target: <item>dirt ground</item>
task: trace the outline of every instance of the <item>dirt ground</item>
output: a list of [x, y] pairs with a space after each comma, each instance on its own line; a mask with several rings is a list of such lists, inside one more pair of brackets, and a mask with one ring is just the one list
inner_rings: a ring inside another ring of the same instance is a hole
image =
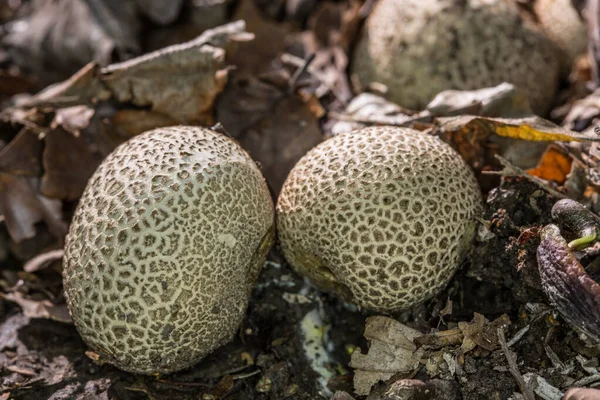
[[[0, 1], [0, 245], [0, 399], [227, 399], [448, 400], [561, 399], [569, 388], [600, 385], [600, 346], [547, 297], [537, 258], [543, 228], [554, 221], [550, 210], [560, 198], [572, 198], [597, 214], [600, 182], [596, 128], [600, 113], [596, 59], [586, 54], [572, 66], [572, 73], [562, 79], [552, 112], [543, 119], [532, 114], [515, 88], [499, 85], [491, 93], [462, 92], [451, 94], [437, 110], [409, 111], [387, 101], [381, 91], [358, 87], [347, 70], [355, 41], [375, 1], [248, 0], [150, 1]], [[339, 132], [370, 125], [408, 126], [439, 136], [452, 145], [475, 170], [486, 202], [472, 250], [447, 287], [435, 297], [411, 310], [383, 318], [319, 291], [290, 268], [276, 242], [258, 279], [237, 337], [190, 369], [163, 376], [137, 376], [100, 362], [79, 336], [68, 314], [61, 285], [61, 249], [76, 205], [92, 172], [117, 145], [148, 129], [180, 123], [213, 126], [236, 139], [257, 160], [275, 198], [295, 161], [318, 143]], [[353, 379], [356, 371], [349, 365], [355, 351], [366, 355], [376, 340], [364, 338], [365, 329], [377, 321], [406, 324], [424, 335], [415, 341], [422, 352], [415, 368], [394, 368], [401, 356], [398, 347], [389, 346], [379, 365], [366, 372], [381, 379], [362, 395]], [[572, 252], [587, 276], [596, 276], [598, 245]], [[572, 393], [568, 399], [600, 398], [597, 392], [588, 392], [586, 398]], [[531, 13], [534, 1], [520, 1], [524, 13]], [[150, 53], [141, 64], [120, 62]], [[582, 236], [567, 229], [565, 237], [572, 240]], [[371, 90], [372, 97], [359, 95], [360, 89]], [[600, 290], [591, 285], [591, 294], [600, 296]], [[489, 103], [499, 106], [488, 116]], [[586, 297], [575, 289], [576, 300]], [[594, 333], [599, 321], [586, 331]]]

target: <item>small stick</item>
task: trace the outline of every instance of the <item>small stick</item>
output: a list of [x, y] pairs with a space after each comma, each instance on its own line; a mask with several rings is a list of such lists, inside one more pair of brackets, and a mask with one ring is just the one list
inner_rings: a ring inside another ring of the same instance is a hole
[[314, 60], [316, 56], [316, 53], [311, 53], [304, 61], [303, 65], [295, 71], [294, 75], [291, 78], [289, 84], [289, 91], [292, 92], [294, 91], [297, 85], [299, 79], [302, 74], [307, 70], [310, 65]]
[[510, 350], [507, 344], [504, 333], [504, 327], [498, 327], [497, 332], [498, 340], [505, 355], [509, 366], [509, 370], [515, 379], [523, 395], [526, 400], [535, 400], [535, 396], [532, 389], [526, 385], [525, 381], [523, 377], [520, 373], [517, 366], [515, 353]]
[[[524, 178], [530, 181], [553, 196], [559, 199], [568, 199], [570, 198], [550, 187], [541, 179], [529, 174], [520, 168], [512, 164], [506, 159], [498, 155], [494, 155], [505, 168], [501, 171], [482, 171], [482, 174], [490, 175], [509, 176], [515, 176]], [[591, 211], [590, 212], [591, 216], [595, 219], [596, 222], [600, 223], [600, 216]]]
[[569, 198], [556, 190], [550, 187], [541, 179], [537, 177], [530, 175], [520, 168], [516, 166], [511, 163], [506, 159], [498, 155], [495, 155], [495, 158], [501, 163], [504, 168], [502, 171], [482, 171], [483, 174], [491, 175], [508, 176], [513, 176], [522, 177], [530, 181], [549, 193], [553, 196], [559, 199], [565, 199]]

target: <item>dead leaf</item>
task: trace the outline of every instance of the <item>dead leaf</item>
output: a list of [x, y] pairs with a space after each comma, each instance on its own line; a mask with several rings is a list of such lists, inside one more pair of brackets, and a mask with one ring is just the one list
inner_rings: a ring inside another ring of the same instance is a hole
[[64, 81], [48, 87], [37, 94], [30, 99], [12, 108], [6, 110], [5, 113], [9, 114], [16, 123], [22, 120], [14, 115], [21, 109], [50, 107], [53, 108], [59, 108], [80, 105], [87, 105], [92, 106], [99, 101], [109, 99], [110, 93], [101, 82], [98, 76], [100, 67], [95, 63], [89, 63], [68, 79]]
[[433, 116], [447, 116], [468, 114], [489, 117], [520, 117], [532, 114], [527, 95], [510, 83], [503, 83], [496, 86], [477, 90], [447, 90], [440, 93], [426, 106], [426, 110]]
[[33, 238], [36, 232], [35, 224], [42, 221], [46, 222], [53, 235], [61, 241], [67, 233], [67, 227], [62, 219], [61, 204], [60, 200], [52, 200], [38, 194], [37, 189], [40, 180], [33, 178], [29, 178], [0, 172], [0, 215], [4, 215], [4, 222], [11, 237], [17, 243], [25, 239]]
[[19, 292], [11, 292], [13, 293], [4, 294], [0, 293], [0, 297], [18, 304], [22, 309], [25, 316], [29, 318], [45, 318], [67, 323], [73, 323], [67, 307], [64, 303], [56, 305], [48, 300], [44, 300], [38, 301], [25, 298], [23, 294]]
[[556, 146], [550, 145], [544, 153], [537, 167], [526, 171], [530, 174], [546, 180], [550, 180], [561, 184], [565, 182], [567, 175], [571, 172], [572, 160], [569, 156], [562, 151]]
[[228, 133], [240, 143], [261, 166], [264, 175], [274, 192], [278, 193], [289, 172], [300, 158], [323, 139], [317, 118], [313, 113], [310, 107], [296, 95], [254, 78], [244, 78], [234, 77], [217, 103], [217, 117]]
[[74, 200], [80, 197], [89, 179], [102, 160], [102, 155], [96, 152], [92, 152], [82, 137], [76, 137], [62, 129], [58, 128], [46, 134], [44, 138], [45, 146], [43, 160], [45, 172], [41, 182], [40, 193], [47, 197], [61, 199]]
[[415, 339], [414, 342], [419, 346], [426, 346], [429, 348], [441, 348], [447, 346], [461, 345], [462, 351], [466, 353], [474, 349], [479, 346], [487, 350], [492, 350], [498, 347], [499, 345], [496, 333], [498, 327], [510, 324], [508, 316], [504, 314], [492, 322], [488, 322], [483, 315], [475, 313], [472, 322], [459, 322], [457, 328], [424, 335]]
[[61, 260], [64, 255], [64, 249], [56, 249], [40, 254], [26, 262], [23, 267], [23, 270], [28, 273], [32, 273], [40, 270], [45, 268], [50, 265], [55, 261]]
[[61, 126], [66, 131], [71, 133], [76, 137], [80, 136], [81, 131], [89, 126], [91, 118], [94, 116], [95, 110], [84, 105], [79, 105], [79, 106], [57, 109], [53, 120], [50, 126], [53, 130]]
[[40, 160], [42, 152], [42, 143], [35, 134], [27, 129], [22, 129], [12, 141], [0, 151], [0, 172], [8, 173], [21, 176], [38, 177], [42, 172], [42, 168]]
[[136, 3], [140, 12], [145, 15], [154, 22], [162, 25], [166, 25], [172, 23], [176, 20], [180, 13], [184, 0], [173, 0], [169, 1], [159, 0], [135, 0]]
[[241, 0], [233, 16], [233, 20], [243, 20], [247, 24], [246, 28], [248, 32], [252, 32], [255, 36], [255, 40], [251, 42], [240, 43], [234, 51], [227, 55], [227, 58], [230, 63], [237, 66], [241, 72], [252, 74], [259, 74], [267, 70], [272, 61], [284, 50], [286, 38], [291, 31], [291, 25], [288, 23], [280, 23], [264, 16], [261, 11], [257, 6], [254, 0]]
[[242, 20], [207, 31], [192, 41], [168, 47], [122, 63], [111, 65], [101, 70], [101, 78], [118, 101], [132, 103], [140, 107], [150, 107], [154, 110], [182, 123], [196, 122], [206, 124], [212, 123], [212, 106], [216, 97], [223, 89], [227, 81], [227, 70], [225, 64], [225, 50], [219, 46], [227, 47], [230, 41], [234, 41], [244, 33], [245, 25]]
[[9, 366], [11, 365], [3, 367], [7, 370], [16, 373], [26, 376], [35, 376], [36, 374], [33, 370], [17, 367], [19, 366]]
[[489, 118], [470, 115], [461, 115], [463, 116], [437, 118], [438, 125], [442, 132], [453, 132], [462, 133], [471, 131], [480, 132], [483, 134], [490, 134], [494, 133], [500, 136], [509, 137], [515, 139], [534, 141], [560, 141], [569, 142], [573, 141], [588, 142], [595, 142], [600, 141], [600, 137], [593, 137], [574, 132], [563, 128], [549, 121], [537, 116], [529, 116], [521, 118]]
[[366, 127], [371, 121], [378, 124], [393, 125], [397, 126], [414, 119], [408, 113], [408, 111], [382, 97], [369, 93], [362, 93], [357, 96], [349, 103], [344, 112], [343, 117], [334, 115], [332, 117], [339, 120], [331, 127], [331, 134], [334, 135], [341, 133], [348, 132]]
[[112, 117], [111, 122], [112, 128], [118, 136], [118, 141], [120, 142], [128, 139], [148, 130], [161, 127], [176, 125], [176, 121], [166, 115], [154, 111], [130, 109], [117, 111]]
[[502, 326], [506, 326], [510, 324], [510, 320], [508, 316], [504, 314], [492, 322], [488, 322], [483, 315], [474, 312], [474, 318], [470, 323], [460, 322], [458, 323], [459, 329], [463, 332], [464, 338], [461, 348], [464, 352], [468, 352], [478, 346], [490, 351], [499, 347], [499, 343], [497, 335], [497, 329]]
[[60, 81], [91, 61], [96, 61], [105, 66], [113, 61], [113, 56], [117, 57], [116, 61], [124, 60], [141, 51], [138, 39], [139, 25], [134, 4], [117, 0], [108, 0], [92, 3], [82, 0], [41, 0], [33, 3], [35, 10], [30, 16], [20, 21], [19, 29], [9, 32], [2, 42], [7, 47], [13, 61], [23, 69], [40, 78], [43, 85]]
[[422, 335], [420, 332], [390, 318], [382, 316], [367, 317], [364, 336], [371, 343], [367, 354], [362, 354], [359, 347], [354, 351], [349, 366], [355, 369], [354, 382], [355, 392], [360, 395], [368, 395], [373, 385], [380, 381], [384, 381], [399, 373], [411, 374], [418, 366], [422, 355], [422, 350], [418, 349], [414, 343], [414, 339]]

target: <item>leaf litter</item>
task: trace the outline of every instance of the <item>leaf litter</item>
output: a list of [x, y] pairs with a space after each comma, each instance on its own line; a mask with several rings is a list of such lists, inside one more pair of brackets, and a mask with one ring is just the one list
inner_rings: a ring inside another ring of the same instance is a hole
[[[599, 209], [597, 93], [585, 90], [586, 67], [579, 65], [564, 103], [551, 114], [565, 116], [551, 121], [533, 115], [520, 90], [507, 83], [474, 91], [443, 91], [423, 110], [405, 110], [375, 93], [359, 93], [348, 77], [348, 58], [363, 20], [375, 2], [290, 0], [277, 2], [212, 0], [174, 1], [135, 0], [120, 8], [109, 0], [93, 9], [88, 1], [46, 1], [5, 14], [14, 20], [1, 40], [0, 60], [9, 59], [10, 72], [0, 62], [0, 82], [8, 81], [0, 114], [0, 197], [2, 268], [0, 276], [0, 391], [16, 398], [185, 398], [233, 398], [306, 399], [334, 397], [340, 399], [425, 399], [530, 398], [533, 392], [544, 398], [564, 393], [577, 399], [578, 391], [566, 391], [573, 384], [593, 385], [600, 354], [573, 331], [568, 322], [545, 311], [535, 257], [539, 229], [551, 220], [550, 209], [556, 198], [576, 198], [596, 213]], [[480, 235], [470, 260], [441, 295], [409, 312], [392, 318], [365, 314], [307, 286], [288, 267], [275, 249], [260, 278], [238, 338], [193, 368], [167, 377], [137, 377], [94, 362], [70, 322], [60, 289], [61, 247], [74, 207], [89, 177], [105, 156], [120, 143], [148, 129], [182, 123], [209, 126], [217, 122], [258, 161], [275, 195], [298, 158], [327, 137], [370, 125], [408, 126], [439, 137], [451, 144], [472, 165], [488, 198], [481, 224], [488, 233]], [[303, 355], [307, 339], [299, 327], [317, 302], [326, 334], [315, 339], [328, 354], [319, 364], [320, 373]], [[69, 48], [65, 39], [74, 30], [81, 32]]]

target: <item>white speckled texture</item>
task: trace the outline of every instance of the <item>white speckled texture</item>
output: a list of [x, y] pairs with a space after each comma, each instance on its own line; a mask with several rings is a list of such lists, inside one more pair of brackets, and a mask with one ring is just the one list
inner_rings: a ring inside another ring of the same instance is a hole
[[388, 88], [387, 97], [401, 106], [413, 109], [421, 109], [441, 91], [450, 89], [471, 90], [494, 86], [505, 81], [514, 84], [524, 90], [528, 95], [534, 111], [543, 115], [549, 110], [558, 84], [559, 64], [555, 48], [546, 36], [521, 18], [515, 6], [507, 0], [380, 0], [368, 18], [354, 52], [352, 70], [364, 87], [375, 81], [385, 84]]
[[298, 272], [308, 277], [319, 287], [336, 292], [359, 306], [381, 312], [391, 312], [409, 308], [433, 296], [445, 286], [468, 251], [475, 233], [476, 221], [482, 210], [482, 199], [475, 176], [457, 152], [439, 139], [410, 129], [389, 127], [374, 127], [338, 135], [320, 144], [301, 159], [291, 172], [282, 189], [277, 206], [277, 221], [282, 250], [286, 258]]
[[256, 165], [245, 151], [234, 141], [207, 129], [192, 127], [170, 127], [146, 132], [120, 146], [106, 158], [89, 182], [77, 209], [66, 241], [63, 277], [66, 297], [75, 324], [84, 341], [106, 361], [132, 373], [166, 373], [189, 367], [211, 351], [230, 340], [235, 333], [245, 313], [249, 296], [272, 241], [274, 218], [273, 204], [265, 181]]

